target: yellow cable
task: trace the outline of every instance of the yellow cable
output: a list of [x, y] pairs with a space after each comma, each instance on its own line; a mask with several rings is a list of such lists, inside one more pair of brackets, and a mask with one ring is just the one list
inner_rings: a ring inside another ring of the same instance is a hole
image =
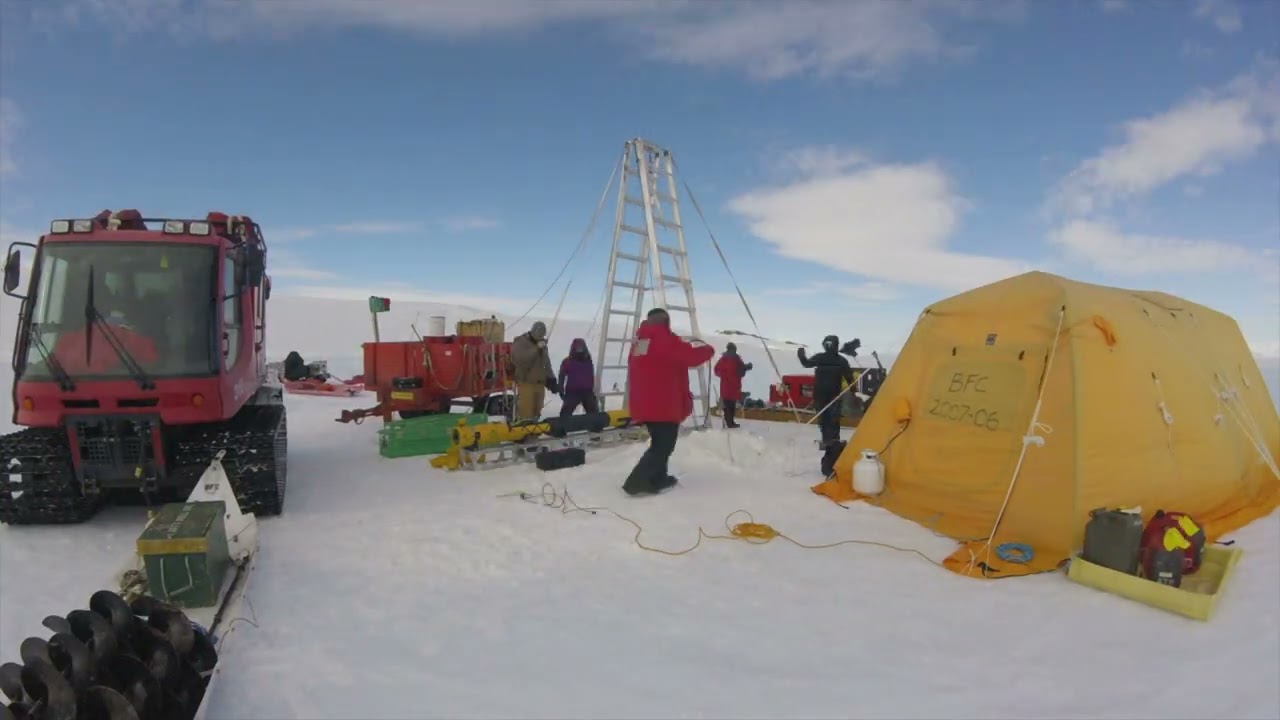
[[[704, 539], [719, 540], [735, 540], [755, 544], [765, 544], [776, 538], [781, 538], [801, 548], [810, 550], [827, 549], [845, 545], [861, 545], [876, 546], [901, 552], [912, 553], [939, 567], [944, 566], [918, 550], [870, 540], [850, 539], [819, 545], [811, 545], [800, 542], [767, 524], [757, 523], [749, 511], [739, 509], [728, 514], [724, 522], [727, 535], [713, 535], [706, 532], [702, 527], [698, 527], [698, 537], [694, 544], [686, 549], [675, 551], [645, 545], [640, 539], [644, 529], [639, 523], [607, 507], [582, 507], [573, 500], [566, 489], [558, 492], [550, 483], [544, 483], [539, 493], [515, 492], [502, 494], [497, 497], [517, 497], [528, 502], [538, 502], [544, 506], [561, 510], [562, 514], [574, 512], [586, 512], [593, 515], [603, 511], [637, 528], [632, 541], [643, 550], [670, 556], [679, 556], [687, 554], [698, 548]], [[740, 513], [747, 517], [748, 521], [730, 525], [730, 519]]]

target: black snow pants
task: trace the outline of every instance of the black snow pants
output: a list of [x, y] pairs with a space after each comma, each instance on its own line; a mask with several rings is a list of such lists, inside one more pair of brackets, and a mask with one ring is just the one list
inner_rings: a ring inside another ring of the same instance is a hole
[[585, 413], [592, 414], [599, 412], [598, 402], [593, 390], [578, 390], [565, 392], [563, 397], [559, 417], [570, 417], [580, 405]]
[[730, 428], [734, 428], [739, 427], [735, 420], [737, 405], [737, 401], [733, 400], [722, 400], [723, 414], [725, 425]]
[[840, 439], [841, 402], [832, 402], [833, 398], [815, 398], [815, 408], [820, 409], [827, 407], [820, 414], [818, 421], [821, 435], [821, 446], [825, 448]]
[[658, 492], [675, 483], [669, 474], [668, 463], [677, 443], [679, 428], [679, 423], [657, 422], [645, 423], [650, 436], [649, 446], [629, 475], [623, 486], [624, 491], [632, 495]]

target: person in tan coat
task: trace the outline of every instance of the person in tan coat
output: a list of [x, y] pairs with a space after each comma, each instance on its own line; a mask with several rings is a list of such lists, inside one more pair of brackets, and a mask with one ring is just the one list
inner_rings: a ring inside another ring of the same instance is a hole
[[513, 369], [512, 374], [517, 386], [517, 397], [515, 418], [517, 422], [538, 420], [541, 416], [546, 391], [558, 392], [557, 381], [549, 356], [546, 339], [547, 330], [543, 321], [534, 322], [529, 332], [516, 337], [512, 343], [511, 356]]

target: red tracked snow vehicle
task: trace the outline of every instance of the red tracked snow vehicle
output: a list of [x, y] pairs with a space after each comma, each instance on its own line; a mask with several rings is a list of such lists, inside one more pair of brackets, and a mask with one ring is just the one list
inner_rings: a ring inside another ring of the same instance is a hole
[[[265, 356], [265, 303], [271, 287], [266, 274], [266, 246], [259, 226], [250, 219], [213, 212], [198, 220], [143, 218], [136, 209], [117, 212], [104, 211], [92, 219], [56, 220], [38, 243], [12, 243], [4, 268], [4, 292], [21, 300], [13, 358], [13, 422], [26, 428], [0, 438], [0, 522], [12, 524], [74, 523], [89, 520], [115, 491], [140, 491], [148, 502], [186, 497], [219, 449], [243, 511], [272, 515], [282, 512], [286, 478], [287, 430], [282, 388], [267, 383]], [[27, 293], [19, 293], [21, 254], [20, 245], [35, 251]]]

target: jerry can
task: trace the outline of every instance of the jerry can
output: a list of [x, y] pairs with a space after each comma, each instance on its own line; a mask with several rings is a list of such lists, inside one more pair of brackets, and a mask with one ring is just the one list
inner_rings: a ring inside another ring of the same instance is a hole
[[1138, 574], [1144, 525], [1141, 515], [1117, 510], [1099, 508], [1090, 512], [1090, 518], [1085, 527], [1082, 557], [1085, 561], [1128, 574]]

